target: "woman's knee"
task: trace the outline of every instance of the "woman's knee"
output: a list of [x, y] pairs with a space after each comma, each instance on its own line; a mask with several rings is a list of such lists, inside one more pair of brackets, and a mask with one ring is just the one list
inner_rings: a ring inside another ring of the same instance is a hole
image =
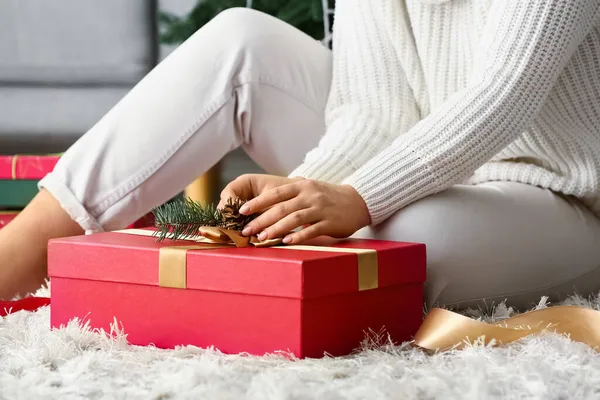
[[[192, 41], [196, 40], [201, 41], [206, 45], [219, 46], [225, 53], [229, 54], [242, 52], [247, 55], [253, 55], [262, 50], [267, 50], [275, 44], [277, 37], [281, 35], [281, 31], [289, 27], [282, 21], [262, 12], [247, 8], [237, 7], [227, 9], [221, 12], [208, 23], [194, 34], [190, 39]], [[204, 43], [207, 36], [211, 37], [209, 43]]]
[[215, 16], [206, 26], [207, 27], [213, 26], [221, 31], [225, 39], [228, 36], [236, 37], [241, 33], [252, 33], [252, 32], [261, 30], [261, 23], [271, 18], [269, 15], [249, 8], [237, 7], [225, 9]]

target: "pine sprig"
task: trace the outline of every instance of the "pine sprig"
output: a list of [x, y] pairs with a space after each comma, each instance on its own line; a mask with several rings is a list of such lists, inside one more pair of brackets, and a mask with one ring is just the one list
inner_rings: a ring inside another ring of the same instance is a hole
[[189, 238], [197, 235], [199, 229], [203, 226], [218, 226], [221, 222], [222, 218], [221, 214], [214, 205], [205, 205], [186, 198], [181, 200], [177, 200], [167, 203], [156, 208], [152, 211], [155, 217], [155, 226], [156, 230], [155, 235], [161, 241], [167, 238], [174, 240]]
[[241, 231], [245, 225], [253, 219], [253, 216], [246, 216], [239, 214], [239, 208], [246, 202], [240, 199], [229, 199], [221, 211], [211, 204], [207, 205], [194, 201], [188, 198], [184, 199], [173, 201], [160, 206], [152, 210], [155, 217], [155, 226], [156, 230], [154, 236], [158, 238], [158, 241], [162, 241], [168, 238], [172, 240], [184, 239], [197, 236], [201, 227], [218, 227]]

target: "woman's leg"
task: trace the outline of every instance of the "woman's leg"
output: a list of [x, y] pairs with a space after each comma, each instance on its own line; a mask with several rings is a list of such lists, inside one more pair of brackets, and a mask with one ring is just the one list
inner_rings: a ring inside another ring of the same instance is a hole
[[156, 206], [170, 199], [234, 148], [244, 146], [252, 157], [269, 172], [285, 174], [301, 163], [305, 153], [315, 146], [324, 131], [324, 110], [330, 85], [331, 57], [329, 50], [298, 30], [272, 17], [248, 9], [231, 9], [222, 13], [195, 34], [149, 74], [100, 121], [64, 154], [53, 172], [41, 182], [42, 192], [20, 216], [0, 232], [0, 298], [10, 297], [18, 291], [28, 291], [40, 284], [45, 274], [45, 247], [49, 238], [123, 228]]
[[438, 304], [457, 308], [486, 306], [506, 300], [509, 306], [525, 308], [539, 301], [541, 296], [547, 295], [556, 300], [576, 291], [586, 296], [600, 289], [600, 221], [578, 202], [561, 197], [548, 190], [517, 183], [503, 182], [492, 182], [475, 186], [457, 186], [408, 206], [379, 226], [362, 230], [356, 236], [360, 237], [426, 243], [428, 255], [428, 274], [426, 288], [426, 301], [429, 306]]

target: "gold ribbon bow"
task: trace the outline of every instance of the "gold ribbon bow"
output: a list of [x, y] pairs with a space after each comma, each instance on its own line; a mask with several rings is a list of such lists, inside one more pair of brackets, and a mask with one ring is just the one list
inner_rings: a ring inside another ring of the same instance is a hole
[[200, 227], [198, 234], [201, 236], [215, 243], [230, 244], [235, 244], [236, 247], [246, 247], [252, 245], [256, 247], [270, 247], [278, 245], [282, 243], [282, 239], [272, 239], [260, 242], [256, 236], [249, 237], [243, 236], [240, 232], [217, 227]]
[[461, 349], [477, 340], [486, 345], [505, 345], [527, 336], [540, 333], [545, 331], [568, 335], [572, 340], [584, 343], [597, 350], [600, 349], [600, 312], [588, 308], [572, 306], [556, 306], [529, 312], [492, 324], [474, 320], [465, 316], [447, 310], [436, 308], [429, 312], [415, 337], [414, 344], [418, 347], [433, 351], [444, 351], [452, 349]]

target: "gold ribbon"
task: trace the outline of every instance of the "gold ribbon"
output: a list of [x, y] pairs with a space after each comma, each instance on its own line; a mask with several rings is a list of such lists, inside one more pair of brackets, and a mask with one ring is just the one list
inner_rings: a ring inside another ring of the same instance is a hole
[[17, 178], [17, 167], [18, 155], [14, 155], [12, 158], [11, 172], [12, 180], [16, 180]]
[[[255, 237], [246, 237], [235, 231], [214, 227], [204, 227], [199, 230], [199, 236], [189, 237], [183, 240], [192, 241], [203, 245], [177, 246], [169, 246], [161, 247], [159, 251], [159, 286], [184, 289], [187, 287], [186, 277], [187, 273], [187, 250], [200, 250], [222, 248], [230, 248], [233, 244], [237, 247], [246, 247], [251, 245], [255, 247], [275, 247], [279, 249], [347, 253], [357, 254], [358, 262], [358, 291], [364, 291], [378, 288], [378, 259], [376, 250], [368, 249], [344, 248], [316, 246], [277, 246], [282, 243], [281, 239], [275, 239], [261, 242]], [[126, 229], [115, 232], [143, 236], [154, 236], [154, 231], [142, 229]]]
[[187, 250], [201, 250], [231, 247], [224, 245], [204, 245], [202, 246], [172, 246], [164, 247], [159, 250], [159, 286], [164, 287], [185, 289], [187, 286]]
[[295, 250], [301, 250], [331, 252], [341, 252], [358, 254], [358, 271], [359, 291], [369, 290], [378, 288], [378, 261], [377, 252], [373, 250], [367, 249], [338, 248], [334, 247], [305, 246], [304, 245], [292, 245], [281, 247], [280, 248]]
[[[15, 154], [12, 158], [11, 173], [12, 180], [18, 180], [17, 171], [18, 160], [20, 156]], [[47, 156], [54, 157], [60, 157], [65, 153], [56, 153], [52, 154], [48, 154]]]
[[260, 242], [256, 236], [249, 237], [243, 236], [240, 232], [217, 227], [202, 227], [198, 232], [200, 236], [214, 243], [226, 243], [228, 244], [233, 243], [237, 247], [246, 247], [251, 245], [255, 247], [270, 247], [278, 245], [282, 243], [282, 239], [273, 239]]
[[465, 316], [446, 310], [437, 308], [430, 311], [415, 336], [414, 344], [418, 347], [433, 351], [444, 351], [454, 349], [462, 349], [468, 344], [476, 341], [481, 344], [497, 346], [505, 345], [527, 336], [544, 332], [551, 332], [568, 335], [572, 340], [584, 343], [597, 350], [600, 348], [600, 312], [587, 308], [572, 306], [556, 306], [529, 312], [492, 324], [474, 320]]

